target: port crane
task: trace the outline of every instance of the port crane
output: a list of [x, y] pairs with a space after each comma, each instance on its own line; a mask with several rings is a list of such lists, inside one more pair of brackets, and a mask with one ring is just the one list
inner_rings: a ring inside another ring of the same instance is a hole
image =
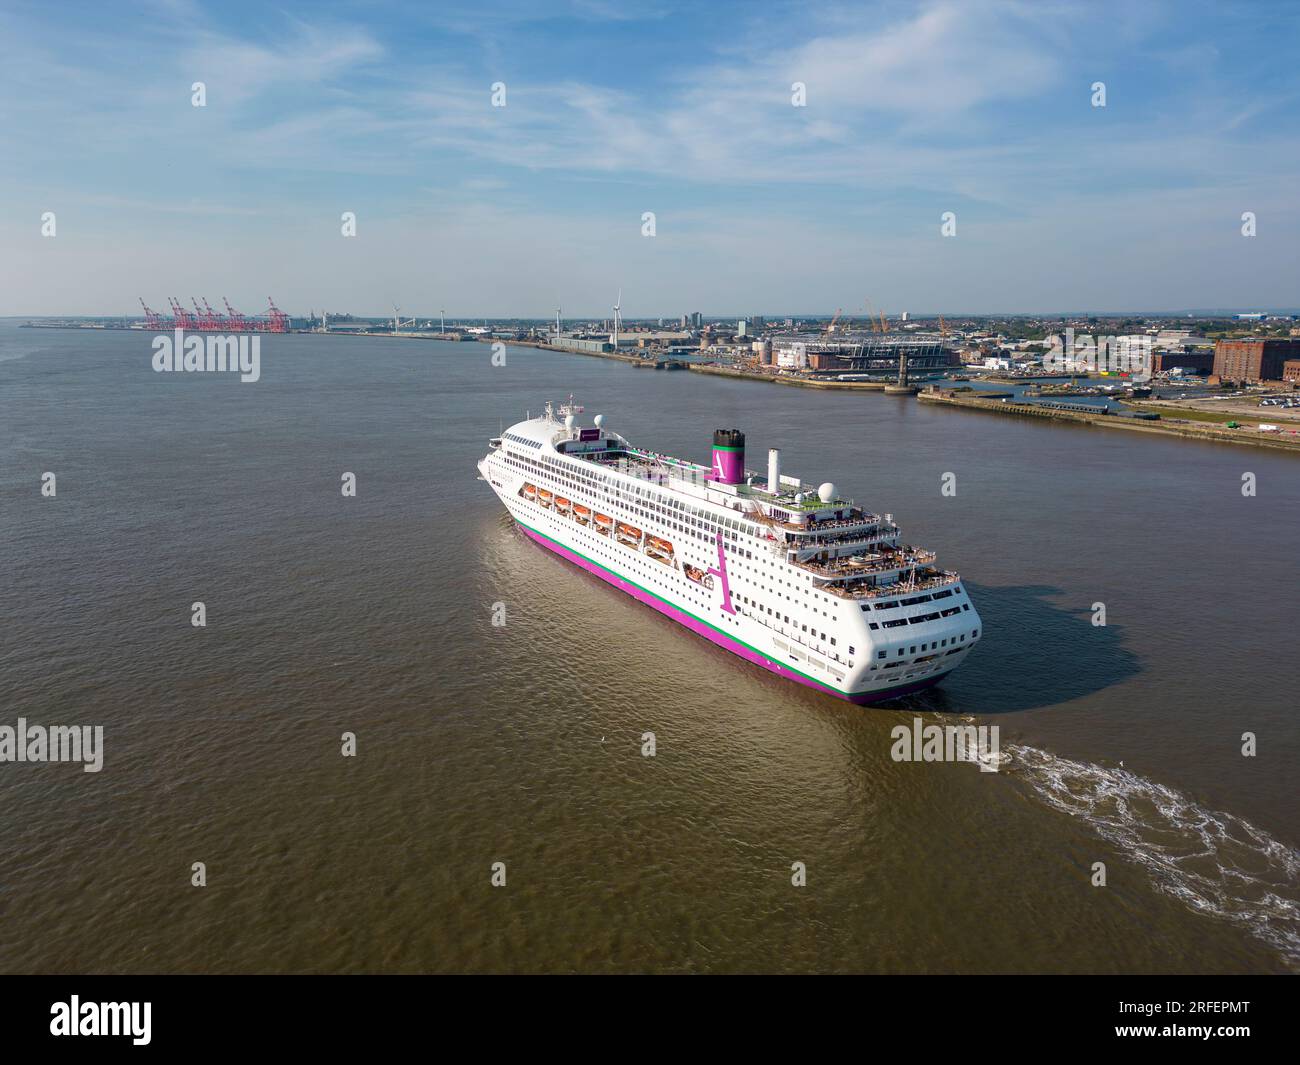
[[205, 297], [203, 301], [204, 313], [210, 328], [214, 330], [223, 328], [226, 324], [219, 312], [213, 309]]
[[163, 328], [161, 315], [146, 305], [141, 297], [140, 304], [145, 314], [146, 322], [146, 328], [154, 330]]
[[168, 318], [148, 306], [140, 297], [139, 302], [144, 313], [146, 329], [181, 329], [198, 332], [239, 332], [260, 331], [281, 333], [288, 332], [291, 321], [290, 316], [280, 310], [269, 297], [269, 314], [265, 317], [248, 317], [234, 309], [227, 297], [222, 297], [225, 313], [215, 309], [205, 297], [201, 302], [197, 297], [191, 297], [192, 311], [176, 297], [166, 297], [172, 317]]
[[228, 317], [231, 330], [235, 332], [243, 332], [247, 331], [247, 323], [243, 315], [234, 309], [227, 298], [223, 296], [222, 298]]
[[216, 327], [216, 323], [200, 306], [196, 297], [190, 297], [195, 310], [195, 320], [200, 331], [214, 331]]
[[175, 297], [168, 297], [168, 301], [173, 313], [175, 328], [190, 329], [194, 328], [196, 323], [191, 315]]
[[268, 332], [283, 333], [288, 331], [289, 320], [289, 316], [278, 308], [271, 297], [268, 297], [269, 311], [269, 317]]

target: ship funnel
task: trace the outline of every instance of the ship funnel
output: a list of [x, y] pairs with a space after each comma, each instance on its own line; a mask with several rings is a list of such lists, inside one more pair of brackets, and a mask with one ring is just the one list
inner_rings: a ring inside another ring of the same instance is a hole
[[713, 470], [711, 479], [723, 484], [741, 484], [744, 476], [744, 452], [745, 442], [744, 433], [737, 429], [719, 429], [714, 432], [713, 453]]
[[779, 492], [780, 478], [780, 449], [770, 447], [768, 455], [768, 478], [767, 483], [769, 492], [775, 495]]

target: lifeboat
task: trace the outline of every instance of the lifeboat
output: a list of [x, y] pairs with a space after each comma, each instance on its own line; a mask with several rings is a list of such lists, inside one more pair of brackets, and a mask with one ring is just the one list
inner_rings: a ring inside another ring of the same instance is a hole
[[553, 499], [553, 494], [550, 490], [544, 489], [538, 489], [538, 499], [541, 504], [545, 506], [550, 506]]
[[630, 546], [634, 546], [639, 544], [642, 536], [641, 530], [628, 524], [623, 522], [619, 522], [616, 527], [616, 538], [621, 542]]
[[595, 525], [602, 533], [609, 534], [613, 526], [613, 520], [608, 516], [596, 512], [593, 519]]
[[555, 509], [561, 513], [568, 513], [572, 506], [571, 501], [565, 498], [557, 496], [554, 501]]
[[573, 512], [576, 519], [582, 524], [588, 524], [591, 518], [591, 511], [589, 507], [581, 504], [575, 504], [573, 508]]
[[709, 589], [713, 588], [713, 577], [703, 570], [688, 564], [683, 565], [683, 571], [687, 578]]
[[664, 539], [652, 536], [647, 536], [645, 549], [647, 554], [657, 560], [669, 565], [673, 565], [673, 545]]
[[536, 486], [531, 484], [525, 484], [522, 490], [523, 496], [527, 499], [531, 501], [535, 499], [537, 494]]

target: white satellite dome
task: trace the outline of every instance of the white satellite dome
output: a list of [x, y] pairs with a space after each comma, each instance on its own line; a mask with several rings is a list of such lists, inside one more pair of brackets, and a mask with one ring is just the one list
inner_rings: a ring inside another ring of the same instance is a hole
[[831, 503], [836, 497], [836, 490], [835, 485], [831, 482], [825, 482], [820, 485], [818, 489], [818, 494], [819, 498], [822, 503]]
[[597, 414], [594, 418], [594, 423], [595, 427], [599, 429], [603, 426], [605, 418], [603, 414]]
[[564, 423], [566, 430], [571, 434], [575, 424], [575, 416], [572, 414], [567, 414]]

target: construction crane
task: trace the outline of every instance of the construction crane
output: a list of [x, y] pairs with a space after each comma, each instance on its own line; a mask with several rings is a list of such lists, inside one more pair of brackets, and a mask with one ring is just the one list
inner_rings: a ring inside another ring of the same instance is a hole
[[826, 333], [830, 334], [834, 333], [836, 325], [843, 312], [842, 307], [836, 311], [836, 313], [826, 329]]

